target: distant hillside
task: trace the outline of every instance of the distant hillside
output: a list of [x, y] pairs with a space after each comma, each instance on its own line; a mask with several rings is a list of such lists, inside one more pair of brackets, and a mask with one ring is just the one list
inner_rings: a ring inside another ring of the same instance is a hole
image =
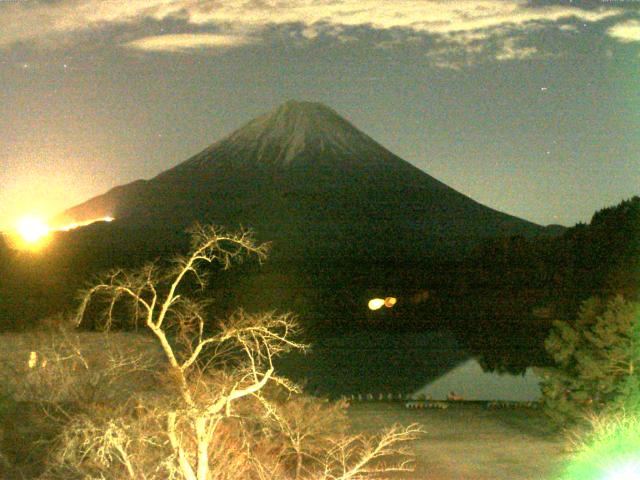
[[[472, 322], [462, 321], [458, 328], [473, 344], [475, 350], [483, 352], [487, 365], [497, 368], [508, 363], [523, 365], [530, 361], [529, 346], [537, 345], [539, 351], [553, 320], [575, 320], [579, 305], [590, 296], [606, 297], [621, 294], [630, 299], [640, 297], [640, 197], [636, 196], [617, 205], [595, 212], [589, 224], [579, 224], [552, 238], [527, 238], [516, 236], [486, 241], [456, 267], [458, 273], [450, 276], [456, 279], [448, 287], [451, 310], [448, 315], [454, 323], [456, 318], [467, 319], [472, 314], [476, 319]], [[483, 335], [482, 331], [510, 331], [512, 347], [491, 335]]]

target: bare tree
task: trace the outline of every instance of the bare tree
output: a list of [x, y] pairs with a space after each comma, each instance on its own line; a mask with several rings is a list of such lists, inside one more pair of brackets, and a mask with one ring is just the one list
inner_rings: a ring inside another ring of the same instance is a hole
[[[134, 271], [114, 270], [82, 294], [76, 317], [79, 326], [99, 302], [106, 306], [99, 324], [107, 331], [119, 324], [118, 315], [126, 305], [131, 310], [126, 320], [149, 330], [161, 347], [167, 367], [162, 373], [164, 393], [153, 396], [132, 395], [132, 405], [119, 405], [101, 418], [92, 411], [77, 417], [65, 431], [53, 463], [70, 478], [69, 470], [85, 464], [84, 474], [98, 478], [170, 478], [192, 480], [247, 478], [303, 478], [346, 479], [364, 478], [365, 472], [405, 471], [409, 466], [404, 460], [388, 465], [374, 463], [381, 458], [407, 453], [392, 447], [397, 443], [414, 438], [419, 429], [415, 426], [390, 430], [375, 441], [341, 434], [320, 436], [323, 429], [309, 426], [321, 414], [296, 418], [294, 409], [282, 408], [301, 388], [275, 373], [274, 357], [291, 350], [304, 350], [306, 346], [295, 339], [299, 329], [292, 315], [275, 313], [249, 314], [241, 310], [213, 328], [206, 321], [207, 302], [189, 296], [188, 282], [204, 288], [207, 280], [205, 265], [217, 262], [225, 269], [246, 256], [255, 256], [261, 261], [266, 257], [267, 245], [256, 243], [250, 232], [228, 233], [210, 226], [198, 226], [193, 231], [191, 254], [176, 259], [170, 269], [152, 263]], [[310, 412], [309, 402], [298, 402], [299, 412]], [[293, 453], [295, 467], [289, 468], [286, 461]]]

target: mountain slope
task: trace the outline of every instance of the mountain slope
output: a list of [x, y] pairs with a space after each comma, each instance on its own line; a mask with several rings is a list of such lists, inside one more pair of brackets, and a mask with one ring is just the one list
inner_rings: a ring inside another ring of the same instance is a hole
[[273, 240], [275, 258], [293, 258], [306, 255], [359, 257], [375, 261], [404, 260], [432, 255], [447, 250], [465, 250], [482, 238], [516, 234], [532, 235], [544, 233], [544, 228], [484, 206], [454, 190], [391, 153], [329, 108], [317, 103], [289, 101], [271, 112], [259, 117], [186, 161], [148, 181], [140, 180], [114, 189], [65, 212], [56, 220], [61, 223], [111, 215], [122, 225], [177, 231], [196, 221], [226, 225], [234, 229], [239, 224], [254, 228], [262, 239]]

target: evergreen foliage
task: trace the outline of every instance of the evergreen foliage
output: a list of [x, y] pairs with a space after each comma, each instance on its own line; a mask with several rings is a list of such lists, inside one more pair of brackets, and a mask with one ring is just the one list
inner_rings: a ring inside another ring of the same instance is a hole
[[[451, 290], [456, 296], [453, 319], [463, 319], [459, 329], [468, 337], [470, 349], [482, 359], [483, 366], [490, 370], [522, 371], [530, 365], [550, 365], [553, 359], [544, 356], [543, 343], [553, 327], [552, 319], [577, 319], [581, 306], [586, 299], [597, 296], [608, 298], [620, 294], [629, 300], [640, 300], [640, 196], [635, 196], [616, 205], [601, 209], [594, 214], [589, 224], [578, 224], [558, 236], [528, 238], [518, 237], [491, 239], [476, 249], [460, 268], [457, 283]], [[500, 332], [494, 336], [485, 332]]]
[[589, 412], [615, 411], [634, 405], [634, 399], [640, 399], [640, 381], [638, 377], [638, 363], [640, 359], [640, 303], [625, 300], [620, 294], [607, 300], [593, 296], [582, 304], [575, 322], [556, 321], [544, 346], [555, 362], [554, 367], [540, 369], [545, 410], [556, 423], [563, 425], [581, 423]]

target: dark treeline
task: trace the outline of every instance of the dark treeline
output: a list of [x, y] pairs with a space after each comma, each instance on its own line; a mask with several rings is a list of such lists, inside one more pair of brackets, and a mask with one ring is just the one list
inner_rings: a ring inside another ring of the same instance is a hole
[[[370, 262], [350, 256], [313, 256], [312, 249], [306, 258], [288, 261], [275, 255], [264, 265], [248, 262], [228, 272], [212, 271], [211, 289], [205, 293], [213, 298], [212, 316], [218, 319], [240, 306], [250, 310], [276, 309], [297, 312], [311, 338], [363, 330], [395, 333], [445, 327], [451, 329], [464, 345], [480, 357], [487, 368], [520, 371], [528, 365], [548, 363], [542, 344], [554, 319], [574, 319], [579, 303], [594, 295], [607, 296], [618, 292], [630, 298], [638, 294], [640, 272], [640, 196], [595, 213], [589, 224], [579, 224], [556, 236], [528, 238], [519, 236], [486, 240], [464, 257], [443, 254], [419, 261]], [[34, 325], [44, 317], [74, 307], [76, 292], [100, 272], [118, 266], [129, 268], [151, 260], [163, 261], [188, 248], [188, 234], [165, 227], [130, 228], [114, 222], [110, 224], [96, 224], [75, 232], [56, 235], [49, 246], [37, 254], [12, 250], [5, 244], [0, 245], [0, 321], [2, 330], [20, 330]], [[366, 307], [368, 299], [380, 296], [397, 296], [398, 302], [394, 308], [371, 312]]]
[[[532, 353], [536, 362], [546, 362], [541, 344], [554, 320], [572, 321], [576, 316], [580, 303], [593, 296], [608, 297], [619, 293], [630, 299], [637, 298], [640, 287], [640, 197], [636, 196], [617, 205], [600, 210], [594, 214], [589, 224], [578, 224], [558, 236], [533, 238], [513, 237], [488, 241], [476, 249], [462, 264], [463, 271], [455, 288], [458, 298], [452, 305], [460, 311], [453, 317], [465, 321], [465, 327], [458, 330], [468, 336], [468, 342], [474, 350], [481, 352], [486, 366], [499, 369], [530, 364]], [[483, 330], [510, 338], [509, 342], [497, 341], [495, 334], [482, 335]]]

